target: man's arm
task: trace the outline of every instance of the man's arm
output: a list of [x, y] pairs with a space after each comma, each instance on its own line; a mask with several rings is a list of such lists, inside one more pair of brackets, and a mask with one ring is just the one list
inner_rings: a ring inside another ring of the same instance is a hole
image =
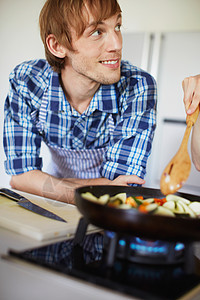
[[114, 180], [112, 181], [105, 178], [85, 179], [70, 178], [62, 179], [54, 177], [50, 175], [39, 170], [34, 170], [18, 175], [12, 176], [10, 184], [12, 188], [44, 197], [49, 198], [68, 203], [74, 204], [74, 190], [80, 186], [93, 185], [122, 185], [126, 186], [133, 183], [142, 185], [146, 182], [137, 176], [135, 175], [123, 175], [119, 176]]
[[[182, 85], [184, 93], [184, 97], [183, 99], [185, 107], [186, 113], [190, 115], [191, 114], [195, 111], [198, 105], [200, 105], [200, 75], [195, 75], [197, 76], [192, 76], [184, 79], [182, 83]], [[193, 129], [191, 143], [191, 148], [192, 160], [197, 170], [200, 171], [200, 115], [199, 115]]]
[[200, 113], [198, 117], [198, 118], [193, 128], [191, 143], [191, 146], [192, 160], [197, 170], [200, 171]]

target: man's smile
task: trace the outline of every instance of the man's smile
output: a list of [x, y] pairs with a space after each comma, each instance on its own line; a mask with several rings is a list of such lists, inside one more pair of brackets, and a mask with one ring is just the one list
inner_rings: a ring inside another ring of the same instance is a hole
[[100, 61], [100, 63], [109, 67], [110, 67], [114, 68], [112, 67], [117, 68], [119, 67], [119, 61], [121, 60], [117, 59], [114, 60], [115, 59], [113, 59], [111, 60], [106, 60]]

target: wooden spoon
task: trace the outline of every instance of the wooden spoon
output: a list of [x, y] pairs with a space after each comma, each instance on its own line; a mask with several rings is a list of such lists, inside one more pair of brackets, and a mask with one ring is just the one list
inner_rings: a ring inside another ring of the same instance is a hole
[[197, 119], [199, 112], [199, 105], [195, 112], [191, 115], [187, 115], [186, 122], [187, 126], [185, 132], [182, 142], [178, 151], [163, 171], [160, 182], [160, 186], [161, 192], [165, 195], [174, 193], [179, 189], [180, 189], [185, 182], [189, 176], [191, 168], [191, 162], [187, 147], [190, 134], [192, 128]]

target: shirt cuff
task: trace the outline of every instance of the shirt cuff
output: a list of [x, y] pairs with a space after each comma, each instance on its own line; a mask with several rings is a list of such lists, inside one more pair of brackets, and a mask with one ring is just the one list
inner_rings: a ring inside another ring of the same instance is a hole
[[8, 175], [16, 175], [27, 172], [33, 170], [41, 170], [42, 168], [42, 158], [38, 157], [19, 157], [21, 158], [16, 158], [8, 160], [7, 159], [4, 163], [5, 170]]
[[100, 170], [101, 176], [106, 178], [110, 180], [114, 180], [116, 178], [121, 175], [136, 175], [141, 178], [144, 179], [146, 173], [146, 169], [144, 167], [137, 165], [125, 165], [117, 163], [111, 162], [105, 162], [107, 163], [103, 164]]

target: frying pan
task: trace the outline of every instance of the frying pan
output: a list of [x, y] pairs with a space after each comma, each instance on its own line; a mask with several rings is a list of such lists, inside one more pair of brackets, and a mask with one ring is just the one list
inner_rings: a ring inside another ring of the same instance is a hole
[[[186, 218], [154, 215], [142, 213], [135, 209], [122, 209], [105, 206], [82, 198], [81, 193], [89, 192], [98, 197], [104, 194], [108, 194], [111, 196], [121, 193], [126, 192], [128, 196], [142, 196], [145, 198], [162, 198], [164, 197], [160, 190], [148, 188], [140, 187], [114, 186], [108, 185], [106, 186], [87, 186], [76, 189], [75, 194], [75, 199], [77, 207], [84, 217], [87, 222], [103, 229], [116, 232], [120, 234], [126, 234], [134, 236], [139, 236], [148, 239], [157, 239], [161, 240], [185, 242], [200, 241], [200, 219], [196, 218], [184, 217]], [[197, 196], [178, 192], [176, 195], [181, 196], [191, 201], [200, 201], [200, 196]]]

